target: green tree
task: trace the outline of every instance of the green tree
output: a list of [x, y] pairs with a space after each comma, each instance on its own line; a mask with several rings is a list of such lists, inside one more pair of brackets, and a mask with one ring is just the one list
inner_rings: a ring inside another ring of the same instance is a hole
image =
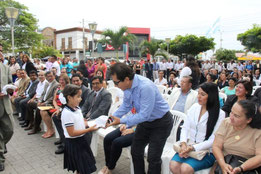
[[38, 58], [43, 58], [48, 56], [55, 55], [58, 57], [62, 57], [62, 56], [59, 51], [53, 48], [54, 47], [45, 46], [47, 45], [42, 45], [38, 47], [33, 49], [33, 57]]
[[261, 52], [261, 25], [254, 24], [252, 28], [248, 30], [243, 33], [237, 35], [237, 40], [239, 40], [244, 47], [245, 45], [246, 50], [248, 51], [257, 52]]
[[222, 49], [218, 49], [215, 54], [217, 60], [220, 61], [229, 62], [227, 61], [235, 60], [237, 59], [235, 53], [237, 52], [234, 50]]
[[175, 39], [170, 42], [170, 53], [171, 53], [180, 57], [183, 55], [181, 54], [190, 54], [195, 56], [201, 52], [203, 52], [214, 48], [215, 44], [214, 42], [214, 38], [207, 38], [203, 36], [198, 37], [194, 35], [188, 35], [184, 36], [178, 35]]
[[13, 7], [19, 9], [19, 15], [15, 23], [14, 29], [15, 47], [16, 51], [24, 51], [29, 52], [31, 48], [31, 47], [39, 45], [42, 38], [43, 38], [41, 34], [37, 33], [36, 31], [38, 28], [37, 24], [37, 20], [32, 14], [28, 12], [28, 8], [22, 4], [18, 2], [11, 0], [3, 0], [1, 1], [0, 2], [0, 36], [1, 42], [4, 46], [4, 50], [10, 51], [11, 49], [11, 30], [9, 22], [5, 14], [5, 8], [8, 7]]
[[136, 36], [132, 34], [130, 34], [127, 27], [121, 27], [118, 31], [114, 31], [110, 29], [105, 30], [102, 34], [105, 37], [99, 42], [105, 43], [111, 45], [114, 49], [116, 53], [116, 56], [118, 62], [119, 56], [118, 57], [119, 48], [124, 44], [127, 42], [134, 42], [132, 41], [136, 40]]
[[154, 56], [163, 56], [164, 58], [168, 58], [167, 53], [166, 55], [166, 51], [164, 51], [165, 47], [163, 46], [163, 42], [159, 40], [153, 39], [151, 39], [151, 41], [144, 40], [140, 45], [142, 55], [143, 54], [150, 54], [152, 57], [152, 59], [156, 57]]

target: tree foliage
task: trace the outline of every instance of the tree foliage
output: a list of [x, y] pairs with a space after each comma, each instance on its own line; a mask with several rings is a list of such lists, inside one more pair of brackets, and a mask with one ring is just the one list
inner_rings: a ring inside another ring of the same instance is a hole
[[235, 53], [237, 52], [234, 50], [222, 49], [218, 49], [215, 54], [217, 60], [220, 61], [229, 62], [227, 61], [235, 60], [237, 59]]
[[37, 24], [37, 20], [32, 14], [28, 12], [28, 8], [22, 4], [18, 2], [11, 0], [4, 0], [0, 1], [0, 38], [1, 42], [4, 46], [4, 50], [10, 51], [11, 49], [11, 28], [8, 20], [5, 14], [5, 8], [8, 7], [13, 7], [18, 9], [19, 11], [19, 15], [15, 23], [14, 29], [15, 47], [16, 51], [26, 51], [28, 52], [32, 46], [36, 46], [41, 43], [40, 42], [42, 38], [42, 35], [37, 33], [36, 31], [38, 27]]
[[254, 24], [252, 28], [244, 32], [245, 33], [238, 34], [237, 39], [238, 40], [240, 41], [242, 45], [244, 45], [247, 50], [248, 51], [257, 52], [261, 52], [261, 25]]
[[200, 53], [214, 48], [215, 44], [214, 42], [214, 38], [207, 38], [203, 36], [198, 37], [194, 35], [188, 35], [184, 36], [178, 35], [175, 39], [170, 42], [170, 53], [177, 55], [181, 57], [182, 54], [187, 54], [194, 55], [194, 56]]
[[164, 51], [165, 47], [161, 45], [163, 45], [163, 42], [161, 40], [151, 39], [151, 41], [144, 40], [140, 45], [142, 55], [143, 53], [148, 54], [149, 54], [153, 57], [151, 58], [155, 58], [155, 56], [164, 56], [162, 57], [167, 58], [168, 56], [165, 50]]
[[132, 41], [136, 40], [136, 36], [132, 34], [130, 34], [127, 27], [121, 27], [118, 31], [114, 31], [110, 29], [105, 30], [102, 34], [105, 37], [99, 42], [105, 43], [111, 45], [114, 49], [116, 53], [117, 61], [118, 59], [118, 52], [120, 47], [127, 42], [134, 42]]
[[62, 57], [62, 56], [59, 51], [55, 49], [52, 47], [44, 45], [42, 45], [38, 47], [33, 49], [33, 57], [36, 58], [43, 58], [48, 56], [55, 55], [58, 57]]

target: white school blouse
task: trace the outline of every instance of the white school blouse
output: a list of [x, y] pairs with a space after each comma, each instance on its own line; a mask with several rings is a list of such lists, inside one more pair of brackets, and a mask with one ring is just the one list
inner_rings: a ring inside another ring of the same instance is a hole
[[71, 137], [68, 133], [66, 127], [74, 126], [75, 131], [76, 130], [80, 130], [85, 129], [85, 125], [84, 120], [81, 109], [79, 108], [78, 108], [75, 110], [67, 106], [65, 106], [62, 112], [61, 117], [62, 126], [64, 131], [64, 134], [66, 138], [75, 138], [83, 136], [84, 134], [83, 135]]
[[204, 141], [206, 133], [208, 116], [209, 116], [208, 111], [204, 113], [199, 122], [198, 119], [200, 114], [201, 108], [201, 104], [200, 106], [197, 102], [191, 106], [187, 113], [187, 117], [182, 128], [181, 133], [180, 142], [187, 142], [189, 141], [195, 143], [193, 146], [196, 152], [197, 151], [211, 149], [214, 139], [214, 133], [216, 132], [225, 116], [225, 112], [221, 110], [220, 109], [219, 117], [212, 133], [208, 140]]

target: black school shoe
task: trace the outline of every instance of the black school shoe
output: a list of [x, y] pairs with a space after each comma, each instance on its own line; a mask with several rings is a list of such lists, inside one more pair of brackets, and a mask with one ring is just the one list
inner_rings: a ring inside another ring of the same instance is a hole
[[5, 167], [4, 168], [4, 163], [0, 163], [0, 172], [3, 171], [4, 171]]

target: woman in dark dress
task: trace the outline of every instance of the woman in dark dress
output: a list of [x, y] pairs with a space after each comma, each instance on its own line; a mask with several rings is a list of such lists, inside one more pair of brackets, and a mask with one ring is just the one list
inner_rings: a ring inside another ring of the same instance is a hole
[[26, 69], [25, 70], [27, 74], [28, 76], [30, 72], [30, 71], [35, 70], [33, 71], [37, 71], [37, 70], [34, 65], [30, 60], [29, 56], [25, 54], [23, 56], [22, 62], [23, 61], [22, 69]]

